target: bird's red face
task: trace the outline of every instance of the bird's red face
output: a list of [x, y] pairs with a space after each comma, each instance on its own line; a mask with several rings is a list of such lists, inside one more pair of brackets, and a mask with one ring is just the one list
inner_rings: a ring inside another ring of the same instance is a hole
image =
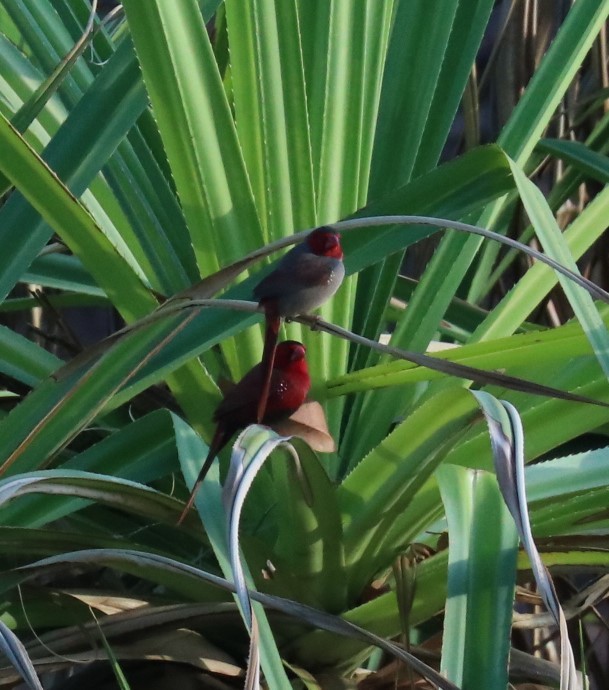
[[296, 363], [301, 362], [306, 370], [306, 362], [305, 358], [306, 350], [305, 346], [301, 342], [288, 340], [280, 343], [277, 347], [275, 358], [274, 367], [280, 370], [284, 370], [288, 368], [293, 368]]
[[307, 243], [312, 252], [319, 256], [324, 256], [342, 260], [343, 256], [342, 248], [340, 244], [340, 235], [326, 227], [322, 227], [314, 230], [307, 236]]

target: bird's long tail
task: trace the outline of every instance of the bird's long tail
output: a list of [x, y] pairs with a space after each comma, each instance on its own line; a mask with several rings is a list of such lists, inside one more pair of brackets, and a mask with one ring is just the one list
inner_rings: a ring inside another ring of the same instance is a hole
[[178, 527], [182, 523], [188, 513], [193, 505], [197, 493], [200, 486], [204, 480], [216, 456], [228, 441], [227, 436], [222, 424], [218, 424], [212, 440], [209, 447], [209, 452], [193, 486], [187, 502], [177, 522]]
[[271, 374], [273, 369], [280, 325], [281, 323], [281, 318], [266, 310], [266, 322], [265, 337], [262, 361], [262, 385], [257, 410], [257, 422], [261, 423], [265, 415], [270, 390]]

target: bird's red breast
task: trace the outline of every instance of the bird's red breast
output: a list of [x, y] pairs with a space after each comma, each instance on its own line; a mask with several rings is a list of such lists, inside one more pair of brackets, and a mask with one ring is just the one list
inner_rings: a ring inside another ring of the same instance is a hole
[[[303, 404], [310, 389], [310, 379], [305, 357], [306, 349], [304, 345], [296, 341], [285, 341], [278, 344], [273, 368], [266, 411], [262, 422], [269, 423], [287, 418]], [[262, 383], [262, 366], [259, 364], [254, 367], [228, 392], [214, 413], [214, 420], [218, 423], [224, 425], [231, 435], [237, 430], [256, 422], [257, 406]]]

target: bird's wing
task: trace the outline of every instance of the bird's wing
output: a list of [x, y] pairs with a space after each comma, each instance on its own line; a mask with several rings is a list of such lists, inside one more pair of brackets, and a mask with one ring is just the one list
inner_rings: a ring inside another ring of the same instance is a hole
[[256, 421], [257, 404], [262, 383], [260, 364], [251, 369], [234, 387], [229, 390], [214, 412], [214, 421], [228, 423], [236, 429]]
[[264, 278], [254, 287], [253, 294], [258, 300], [279, 297], [312, 285], [323, 285], [330, 279], [335, 268], [335, 262], [309, 253], [287, 253], [274, 270]]

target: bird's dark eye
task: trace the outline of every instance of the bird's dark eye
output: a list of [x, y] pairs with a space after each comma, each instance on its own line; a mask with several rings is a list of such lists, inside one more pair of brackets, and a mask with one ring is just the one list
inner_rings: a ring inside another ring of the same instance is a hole
[[337, 236], [332, 234], [330, 234], [326, 236], [324, 246], [324, 251], [328, 251], [334, 248], [338, 245], [339, 241]]
[[294, 347], [292, 350], [291, 355], [290, 357], [291, 361], [297, 361], [304, 358], [305, 356], [305, 351], [304, 347], [300, 346], [301, 347]]
[[330, 254], [340, 247], [339, 234], [325, 228], [318, 228], [311, 233], [308, 238], [308, 244], [310, 248], [314, 253], [319, 255]]

